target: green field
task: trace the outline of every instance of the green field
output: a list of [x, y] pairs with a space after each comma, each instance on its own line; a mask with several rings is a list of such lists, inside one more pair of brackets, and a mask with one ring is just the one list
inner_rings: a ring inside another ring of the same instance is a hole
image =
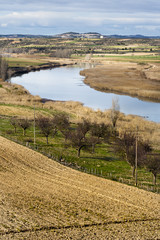
[[[144, 57], [146, 62], [150, 60], [155, 61], [159, 60], [160, 48], [160, 39], [121, 39], [115, 38], [93, 39], [82, 39], [78, 38], [74, 39], [52, 38], [47, 39], [43, 38], [35, 38], [31, 39], [27, 38], [23, 38], [21, 39], [17, 39], [11, 41], [5, 40], [1, 43], [4, 48], [4, 45], [7, 49], [11, 49], [14, 53], [21, 54], [35, 54], [40, 56], [42, 54], [52, 57], [57, 51], [62, 50], [60, 51], [68, 50], [72, 52], [72, 56], [75, 54], [81, 55], [82, 54], [93, 54], [94, 58], [96, 54], [117, 54], [117, 58], [120, 58], [119, 54], [125, 54], [129, 53], [131, 54], [135, 52], [140, 53], [146, 54], [150, 53], [156, 55], [148, 59]], [[138, 60], [135, 55], [134, 60]], [[132, 61], [132, 58], [128, 58], [128, 60]], [[157, 54], [157, 59], [156, 57]]]
[[43, 62], [39, 60], [30, 59], [18, 58], [6, 58], [6, 59], [8, 63], [9, 67], [20, 67], [35, 66], [39, 66], [44, 64], [47, 62]]
[[93, 55], [93, 57], [98, 58], [96, 57], [100, 57], [111, 59], [111, 58], [118, 61], [129, 61], [140, 62], [144, 61], [145, 62], [160, 62], [160, 55], [155, 56], [153, 55], [146, 55], [136, 56], [136, 55], [131, 56], [121, 55], [123, 56], [119, 55], [115, 56], [116, 55]]

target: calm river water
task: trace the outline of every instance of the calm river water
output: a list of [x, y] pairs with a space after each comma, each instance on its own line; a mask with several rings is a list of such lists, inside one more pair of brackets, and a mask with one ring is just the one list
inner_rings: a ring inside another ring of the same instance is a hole
[[84, 69], [84, 67], [78, 66], [68, 66], [66, 67], [55, 68], [50, 70], [43, 70], [35, 72], [31, 72], [11, 79], [12, 83], [16, 83], [21, 85], [25, 87], [33, 95], [38, 95], [42, 98], [46, 98], [56, 100], [62, 100], [66, 101], [70, 100], [82, 102], [84, 105], [90, 107], [94, 109], [99, 109], [103, 110], [111, 108], [112, 104], [112, 99], [116, 97], [119, 99], [120, 111], [126, 114], [132, 114], [141, 116], [146, 118], [152, 121], [160, 122], [160, 103], [155, 103], [144, 101], [139, 100], [139, 99], [123, 95], [119, 95], [111, 93], [106, 93], [95, 90], [84, 84], [83, 81], [84, 77], [79, 75], [80, 70]]

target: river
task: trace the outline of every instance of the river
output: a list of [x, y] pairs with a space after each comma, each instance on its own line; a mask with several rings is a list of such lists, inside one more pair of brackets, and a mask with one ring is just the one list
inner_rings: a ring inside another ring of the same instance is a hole
[[126, 114], [132, 114], [141, 116], [146, 118], [152, 121], [159, 122], [160, 116], [160, 103], [156, 103], [144, 101], [140, 100], [136, 98], [124, 95], [120, 95], [111, 93], [106, 93], [95, 90], [91, 88], [87, 85], [83, 83], [84, 77], [79, 74], [80, 70], [84, 70], [84, 66], [74, 65], [76, 66], [70, 66], [55, 68], [47, 70], [43, 70], [35, 72], [30, 72], [21, 76], [13, 77], [10, 82], [14, 83], [19, 84], [23, 86], [33, 95], [38, 95], [42, 98], [46, 98], [50, 99], [55, 100], [69, 101], [70, 100], [82, 102], [86, 106], [90, 107], [96, 110], [98, 109], [103, 110], [111, 108], [113, 98], [118, 98], [120, 107], [120, 111]]

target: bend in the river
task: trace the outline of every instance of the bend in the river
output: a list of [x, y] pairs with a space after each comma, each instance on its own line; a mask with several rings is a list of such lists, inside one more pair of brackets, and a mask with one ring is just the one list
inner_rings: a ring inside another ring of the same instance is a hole
[[96, 110], [97, 109], [103, 110], [111, 108], [113, 98], [118, 97], [120, 107], [120, 111], [126, 114], [131, 114], [138, 115], [143, 117], [147, 117], [151, 121], [159, 122], [160, 116], [160, 103], [156, 103], [144, 101], [140, 100], [136, 98], [124, 95], [117, 95], [119, 94], [101, 92], [91, 88], [83, 82], [84, 77], [79, 74], [82, 69], [84, 69], [84, 66], [74, 65], [75, 66], [70, 66], [55, 68], [47, 70], [43, 70], [34, 72], [30, 72], [21, 76], [11, 78], [12, 83], [16, 83], [21, 85], [25, 87], [32, 95], [38, 95], [42, 98], [46, 98], [54, 100], [68, 101], [70, 100], [82, 102], [86, 106], [90, 107]]

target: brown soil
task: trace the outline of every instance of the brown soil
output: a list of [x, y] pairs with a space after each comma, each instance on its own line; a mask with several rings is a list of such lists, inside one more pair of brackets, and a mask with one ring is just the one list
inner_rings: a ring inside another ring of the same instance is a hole
[[141, 190], [115, 182], [79, 172], [61, 165], [46, 157], [27, 148], [0, 137], [0, 213], [0, 238], [3, 239], [160, 239], [160, 195]]
[[85, 83], [98, 90], [106, 92], [113, 92], [121, 94], [127, 94], [125, 95], [135, 96], [142, 99], [146, 99], [160, 102], [160, 70], [159, 72], [160, 64], [148, 64], [144, 66], [139, 65], [136, 63], [118, 62], [114, 62], [110, 61], [110, 62], [105, 61], [102, 66], [98, 66], [95, 68], [82, 71], [80, 73], [86, 77], [84, 81]]

